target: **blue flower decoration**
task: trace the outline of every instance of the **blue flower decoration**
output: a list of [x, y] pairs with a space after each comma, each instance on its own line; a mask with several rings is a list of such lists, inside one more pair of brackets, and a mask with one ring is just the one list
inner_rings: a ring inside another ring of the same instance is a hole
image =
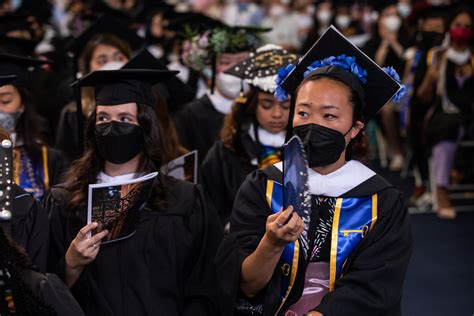
[[354, 74], [364, 85], [367, 81], [367, 72], [356, 63], [355, 57], [343, 55], [329, 57], [322, 60], [318, 60], [314, 62], [309, 66], [304, 74], [305, 77], [310, 73], [315, 70], [322, 67], [327, 66], [336, 66]]
[[[355, 57], [347, 56], [343, 54], [338, 56], [331, 56], [322, 60], [318, 60], [313, 62], [307, 69], [304, 73], [305, 78], [308, 74], [317, 69], [326, 66], [337, 66], [355, 75], [363, 84], [367, 83], [367, 72], [356, 63]], [[296, 65], [290, 64], [284, 68], [280, 68], [278, 72], [277, 77], [275, 81], [276, 85], [275, 96], [280, 102], [286, 100], [288, 97], [288, 93], [280, 86], [284, 80], [295, 66]]]
[[406, 86], [402, 83], [398, 74], [396, 70], [392, 67], [384, 67], [383, 70], [398, 83], [402, 86], [401, 87], [393, 97], [394, 98], [392, 98], [394, 102], [400, 102], [401, 98], [406, 95]]
[[290, 63], [285, 67], [279, 69], [277, 75], [276, 80], [275, 78], [276, 87], [274, 95], [278, 101], [282, 102], [288, 99], [288, 93], [283, 89], [281, 85], [284, 80], [288, 75], [295, 67], [295, 65]]

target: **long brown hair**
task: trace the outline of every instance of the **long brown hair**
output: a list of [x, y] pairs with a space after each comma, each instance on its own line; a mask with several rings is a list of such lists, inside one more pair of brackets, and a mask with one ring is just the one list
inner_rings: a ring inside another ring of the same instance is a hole
[[259, 90], [252, 87], [246, 95], [247, 101], [246, 103], [235, 103], [230, 114], [225, 117], [223, 126], [220, 132], [220, 139], [224, 145], [226, 147], [231, 150], [239, 152], [239, 136], [242, 131], [242, 124], [247, 120], [256, 120], [255, 115], [256, 110], [258, 105], [258, 98]]
[[[88, 191], [88, 185], [97, 182], [97, 178], [101, 170], [103, 170], [105, 162], [99, 153], [95, 137], [96, 112], [94, 111], [87, 121], [85, 135], [85, 150], [83, 156], [79, 159], [73, 162], [66, 174], [68, 180], [65, 185], [68, 190], [72, 193], [69, 205], [71, 211], [78, 210], [78, 207], [86, 203]], [[166, 144], [166, 138], [161, 127], [158, 117], [156, 108], [145, 104], [137, 103], [137, 116], [138, 122], [143, 131], [144, 139], [144, 147], [138, 173], [147, 173], [159, 171], [164, 161], [169, 161], [173, 159], [173, 155], [169, 151], [169, 144]], [[158, 185], [153, 186], [152, 199], [149, 205], [159, 208], [163, 206], [164, 189], [161, 183], [164, 176], [160, 173], [157, 179]]]

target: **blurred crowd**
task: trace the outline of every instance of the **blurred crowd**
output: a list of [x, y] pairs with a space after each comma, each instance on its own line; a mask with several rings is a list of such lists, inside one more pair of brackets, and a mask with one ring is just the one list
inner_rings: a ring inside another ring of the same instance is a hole
[[[271, 29], [262, 34], [264, 42], [280, 45], [289, 51], [303, 55], [331, 24], [381, 66], [394, 65], [407, 89], [407, 96], [400, 102], [386, 107], [368, 127], [371, 153], [370, 159], [378, 159], [381, 165], [406, 176], [414, 174], [416, 187], [410, 200], [417, 207], [430, 207], [431, 203], [452, 215], [452, 207], [447, 190], [448, 185], [469, 182], [472, 177], [472, 149], [469, 142], [473, 136], [473, 108], [472, 5], [470, 1], [429, 0], [415, 1], [348, 1], [276, 0], [256, 1], [240, 0], [228, 1], [206, 0], [163, 2], [159, 1], [109, 0], [100, 1], [68, 0], [2, 0], [0, 6], [0, 52], [47, 59], [39, 71], [31, 73], [35, 83], [31, 102], [39, 116], [27, 115], [29, 124], [36, 126], [45, 144], [63, 151], [70, 160], [78, 156], [70, 141], [75, 135], [61, 129], [66, 125], [75, 125], [75, 116], [67, 113], [74, 109], [74, 97], [69, 84], [76, 78], [101, 67], [110, 61], [126, 62], [142, 46], [172, 69], [181, 70], [179, 77], [193, 89], [196, 97], [201, 96], [210, 83], [205, 69], [197, 73], [186, 65], [181, 57], [183, 50], [183, 17], [196, 12], [202, 14], [191, 18], [193, 25], [205, 26], [207, 17], [222, 21], [231, 26], [251, 26]], [[104, 33], [97, 43], [102, 43], [102, 52], [94, 51], [97, 46], [89, 41], [95, 33], [87, 34], [88, 28], [104, 15], [114, 19], [123, 39], [108, 34], [107, 26], [96, 34]], [[236, 61], [230, 61], [222, 67], [230, 66]], [[84, 111], [91, 111], [86, 105]]]

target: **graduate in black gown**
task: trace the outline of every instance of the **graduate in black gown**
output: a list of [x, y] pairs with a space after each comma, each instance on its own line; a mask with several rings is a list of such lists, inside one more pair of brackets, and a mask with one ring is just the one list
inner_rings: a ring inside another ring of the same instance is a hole
[[237, 191], [247, 175], [258, 168], [262, 168], [280, 161], [281, 153], [281, 147], [285, 140], [290, 105], [289, 100], [280, 103], [273, 95], [276, 86], [275, 81], [277, 70], [298, 59], [297, 55], [289, 53], [278, 45], [268, 44], [257, 49], [251, 57], [230, 68], [225, 72], [239, 78], [251, 86], [250, 91], [245, 95], [237, 99], [230, 114], [226, 116], [219, 140], [211, 147], [201, 167], [201, 182], [209, 195], [219, 213], [222, 224], [227, 225], [229, 221], [233, 202]]
[[[141, 40], [139, 36], [118, 21], [113, 16], [105, 15], [97, 20], [68, 45], [68, 50], [74, 55], [74, 67], [78, 74], [74, 73], [74, 77], [86, 75], [92, 71], [98, 70], [106, 64], [112, 62], [117, 62], [126, 63], [131, 57], [134, 49], [138, 49], [141, 44]], [[76, 103], [73, 100], [62, 109], [57, 129], [55, 144], [56, 147], [64, 152], [70, 160], [78, 159], [81, 154], [81, 145], [78, 139], [77, 122]], [[86, 119], [93, 109], [94, 102], [92, 93], [90, 89], [82, 89], [82, 113]], [[68, 84], [73, 80], [69, 80]], [[63, 89], [71, 89], [68, 87]]]
[[96, 106], [86, 124], [84, 154], [69, 170], [68, 182], [53, 188], [44, 200], [45, 207], [51, 214], [51, 238], [49, 268], [60, 276], [67, 284], [87, 315], [217, 315], [217, 293], [215, 287], [213, 259], [222, 235], [222, 229], [216, 215], [200, 189], [191, 183], [170, 178], [161, 173], [157, 176], [150, 196], [139, 216], [133, 235], [125, 239], [101, 245], [101, 241], [108, 233], [105, 229], [89, 238], [86, 233], [97, 227], [97, 223], [86, 223], [88, 184], [130, 179], [159, 170], [168, 153], [163, 150], [162, 138], [167, 136], [161, 130], [154, 103], [151, 85], [159, 81], [167, 80], [175, 73], [170, 71], [121, 69], [94, 72], [84, 77], [76, 83], [77, 87], [94, 86]]
[[37, 199], [41, 199], [45, 192], [52, 186], [62, 181], [62, 175], [67, 163], [62, 152], [50, 147], [46, 143], [35, 108], [36, 99], [32, 92], [32, 84], [29, 69], [49, 63], [46, 61], [22, 56], [2, 54], [0, 58], [0, 75], [18, 75], [14, 81], [0, 88], [0, 126], [10, 134], [13, 141], [15, 150], [14, 161], [15, 166], [14, 173], [14, 182]]
[[401, 194], [381, 177], [360, 162], [366, 143], [363, 129], [365, 120], [373, 116], [394, 95], [398, 98], [405, 90], [396, 80], [394, 69], [386, 69], [386, 73], [343, 37], [335, 28], [331, 27], [312, 48], [290, 73], [290, 67], [279, 72], [276, 94], [279, 99], [285, 99], [287, 90], [293, 94], [289, 129], [301, 138], [308, 157], [308, 192], [299, 192], [307, 197], [302, 205], [294, 205], [299, 213], [293, 211], [293, 205], [283, 210], [282, 163], [251, 173], [242, 185], [236, 197], [230, 223], [230, 234], [225, 237], [217, 256], [219, 281], [224, 295], [225, 315], [256, 315], [401, 315], [400, 304], [403, 282], [411, 251], [412, 241], [408, 212]]
[[[47, 215], [36, 200], [29, 194], [14, 183], [11, 184], [11, 209], [7, 209], [0, 212], [0, 225], [5, 233], [20, 246], [26, 251], [32, 262], [40, 271], [45, 271], [46, 267], [49, 235], [49, 224]], [[1, 163], [2, 184], [1, 195], [2, 201], [7, 200], [8, 192], [8, 187], [4, 184], [12, 180], [11, 166], [6, 165], [6, 163], [11, 164], [11, 161], [7, 160]], [[0, 127], [0, 142], [6, 141], [5, 145], [8, 149], [12, 144], [9, 134]], [[0, 76], [0, 86], [10, 83], [16, 80], [17, 76], [14, 75], [10, 76]]]
[[239, 78], [223, 73], [229, 68], [249, 57], [249, 51], [256, 49], [261, 41], [260, 36], [262, 29], [238, 27], [232, 27], [222, 24], [195, 36], [183, 44], [183, 60], [190, 67], [203, 73], [210, 83], [210, 89], [201, 97], [188, 104], [176, 115], [175, 120], [180, 141], [189, 150], [198, 150], [199, 159], [201, 163], [208, 151], [218, 138], [218, 134], [222, 127], [225, 115], [230, 113], [234, 99], [238, 96], [241, 89], [241, 82]]

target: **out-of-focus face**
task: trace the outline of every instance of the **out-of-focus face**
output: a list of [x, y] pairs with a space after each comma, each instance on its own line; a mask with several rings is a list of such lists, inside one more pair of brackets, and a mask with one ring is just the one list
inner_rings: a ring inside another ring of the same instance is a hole
[[347, 145], [351, 139], [355, 138], [363, 126], [363, 122], [358, 121], [353, 125], [353, 107], [350, 101], [350, 91], [348, 87], [341, 83], [333, 80], [325, 79], [321, 79], [314, 81], [308, 81], [301, 86], [296, 97], [295, 110], [293, 121], [293, 127], [308, 124], [318, 124], [338, 131], [343, 134], [347, 134], [345, 137]]
[[258, 102], [256, 110], [256, 119], [260, 126], [271, 133], [277, 133], [282, 131], [286, 129], [288, 122], [289, 113], [290, 107], [290, 101], [279, 102], [272, 94], [263, 92], [258, 92]]
[[462, 12], [464, 13], [462, 13], [455, 17], [450, 26], [450, 29], [459, 28], [467, 29], [471, 29], [472, 27], [472, 22], [471, 18], [469, 14]]
[[125, 104], [111, 106], [97, 105], [96, 110], [96, 125], [100, 124], [109, 123], [113, 121], [124, 123], [128, 123], [132, 124], [139, 125], [138, 121], [137, 112], [137, 103], [127, 103]]
[[164, 18], [162, 14], [156, 14], [152, 19], [150, 27], [150, 32], [153, 37], [157, 38], [161, 38], [165, 36], [165, 32], [164, 27], [166, 26], [167, 22]]
[[108, 63], [113, 61], [118, 62], [127, 63], [128, 59], [119, 49], [113, 46], [104, 44], [99, 44], [94, 50], [89, 65], [91, 73], [93, 71], [100, 70], [101, 67]]
[[442, 18], [440, 17], [433, 18], [435, 17], [431, 18], [428, 18], [424, 20], [421, 27], [421, 31], [426, 32], [434, 32], [442, 34], [445, 32], [444, 27], [444, 22]]
[[24, 107], [21, 96], [19, 92], [15, 86], [11, 85], [0, 86], [0, 112], [12, 113], [15, 112], [22, 111]]
[[248, 58], [250, 53], [246, 52], [240, 52], [242, 53], [237, 53], [233, 54], [227, 53], [221, 54], [217, 59], [216, 69], [216, 73], [220, 73], [223, 72], [233, 66]]

